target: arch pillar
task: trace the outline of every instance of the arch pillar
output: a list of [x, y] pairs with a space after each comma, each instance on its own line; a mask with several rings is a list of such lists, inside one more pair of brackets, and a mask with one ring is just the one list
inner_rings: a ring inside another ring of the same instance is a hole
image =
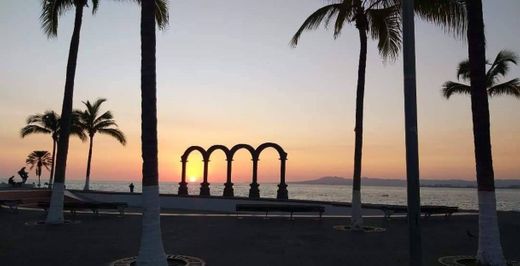
[[184, 158], [181, 159], [182, 164], [181, 181], [179, 184], [178, 193], [178, 195], [188, 195], [188, 188], [186, 180], [186, 168], [187, 160]]
[[224, 185], [223, 197], [234, 197], [234, 193], [233, 184], [231, 180], [232, 166], [232, 161], [234, 161], [230, 158], [228, 158], [227, 161], [227, 175], [226, 182]]
[[208, 171], [209, 159], [205, 158], [206, 159], [203, 159], [204, 164], [203, 177], [203, 182], [199, 185], [201, 185], [200, 190], [200, 196], [210, 196], [210, 189], [208, 181]]
[[260, 198], [259, 184], [258, 184], [257, 180], [258, 164], [258, 160], [259, 162], [258, 156], [256, 156], [251, 160], [253, 160], [253, 164], [252, 183], [250, 184], [249, 197], [250, 198]]
[[285, 181], [286, 163], [287, 157], [286, 159], [286, 154], [280, 158], [281, 163], [280, 172], [280, 182], [278, 185], [277, 195], [277, 199], [287, 200], [288, 198], [288, 194], [287, 185]]

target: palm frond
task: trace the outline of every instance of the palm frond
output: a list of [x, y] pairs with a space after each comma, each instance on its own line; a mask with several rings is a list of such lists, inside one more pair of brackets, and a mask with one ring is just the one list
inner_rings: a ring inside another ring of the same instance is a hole
[[100, 129], [104, 129], [112, 127], [117, 127], [117, 125], [115, 121], [111, 119], [107, 120], [104, 120], [100, 121], [94, 125], [93, 129], [94, 132], [100, 130]]
[[454, 94], [470, 94], [471, 92], [471, 87], [465, 84], [458, 83], [450, 81], [446, 81], [442, 86], [442, 93], [444, 97], [448, 99]]
[[388, 58], [392, 60], [396, 59], [399, 53], [401, 46], [401, 35], [400, 10], [398, 5], [396, 5], [381, 9], [369, 9], [366, 13], [368, 21], [368, 26], [372, 39], [377, 40], [378, 42], [378, 48], [380, 55], [384, 58]]
[[97, 127], [97, 124], [105, 120], [112, 120], [113, 118], [113, 116], [111, 112], [110, 111], [106, 111], [106, 112], [99, 116], [93, 121], [94, 127]]
[[74, 6], [74, 0], [42, 0], [42, 11], [40, 17], [41, 22], [41, 26], [45, 34], [50, 38], [57, 36], [59, 17], [65, 12]]
[[156, 23], [160, 30], [165, 30], [169, 23], [169, 12], [168, 1], [164, 0], [155, 0], [156, 5], [155, 14]]
[[302, 33], [307, 30], [314, 30], [318, 28], [322, 23], [322, 22], [326, 22], [325, 26], [327, 26], [330, 21], [331, 17], [335, 14], [339, 13], [342, 7], [342, 4], [337, 3], [335, 4], [331, 4], [323, 7], [317, 10], [308, 17], [303, 23], [298, 30], [291, 39], [290, 44], [292, 47], [296, 47], [300, 38]]
[[457, 79], [459, 80], [468, 81], [470, 78], [470, 65], [469, 60], [465, 60], [461, 62], [460, 62], [457, 69]]
[[509, 95], [514, 96], [518, 98], [520, 98], [520, 79], [516, 78], [514, 79], [494, 86], [488, 89], [488, 93], [490, 96]]
[[101, 134], [105, 134], [113, 137], [118, 140], [121, 144], [125, 145], [126, 143], [126, 139], [124, 133], [118, 129], [112, 128], [103, 128], [98, 130], [98, 132]]
[[467, 27], [467, 17], [465, 4], [465, 0], [417, 0], [414, 5], [415, 13], [421, 18], [429, 22], [431, 22], [442, 27], [445, 31], [453, 34], [458, 37], [464, 37]]
[[[342, 7], [337, 14], [336, 20], [334, 26], [334, 31], [333, 35], [334, 39], [338, 38], [341, 33], [343, 27], [345, 23], [352, 15], [353, 10], [352, 9], [352, 5], [351, 5], [346, 1], [342, 3]], [[329, 26], [328, 25], [329, 22], [331, 17], [326, 21], [325, 25]]]
[[501, 50], [497, 55], [495, 59], [487, 73], [488, 79], [496, 82], [498, 78], [503, 77], [509, 72], [511, 64], [517, 65], [518, 60], [518, 56], [514, 52], [506, 50]]
[[92, 12], [93, 16], [97, 11], [99, 6], [99, 1], [97, 0], [91, 0], [92, 2]]
[[26, 125], [28, 126], [23, 127], [20, 132], [21, 137], [23, 138], [28, 135], [35, 134], [49, 134], [53, 133], [48, 129], [44, 127], [37, 125]]

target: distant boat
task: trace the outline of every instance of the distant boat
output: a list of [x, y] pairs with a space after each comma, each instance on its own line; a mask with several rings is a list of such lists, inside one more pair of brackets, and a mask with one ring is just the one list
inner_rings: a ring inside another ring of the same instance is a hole
[[383, 194], [380, 196], [385, 197], [389, 197], [389, 195], [387, 194]]

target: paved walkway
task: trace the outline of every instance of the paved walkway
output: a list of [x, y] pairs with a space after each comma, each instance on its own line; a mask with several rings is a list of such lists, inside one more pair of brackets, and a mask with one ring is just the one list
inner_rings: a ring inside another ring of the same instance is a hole
[[[381, 226], [388, 229], [384, 233], [355, 233], [335, 230], [332, 226], [346, 223], [345, 218], [327, 218], [320, 221], [313, 218], [298, 218], [293, 221], [280, 217], [265, 219], [261, 217], [245, 217], [239, 220], [235, 217], [183, 216], [163, 216], [162, 223], [164, 244], [167, 252], [201, 257], [211, 266], [235, 266], [348, 265], [408, 265], [406, 220], [402, 218], [393, 219], [388, 222], [380, 218], [371, 218], [365, 219], [366, 224]], [[42, 211], [21, 211], [17, 214], [10, 213], [5, 209], [0, 209], [0, 265], [12, 266], [25, 265], [81, 266], [106, 265], [115, 259], [137, 255], [139, 245], [141, 217], [133, 215], [122, 217], [111, 215], [96, 216], [89, 214], [80, 214], [77, 218], [81, 223], [57, 226], [35, 225], [29, 226], [24, 223], [45, 218]], [[437, 217], [422, 219], [424, 259], [426, 265], [438, 265], [437, 260], [440, 256], [465, 254], [470, 255], [475, 253], [477, 248], [477, 216], [455, 216], [448, 219]], [[520, 260], [520, 213], [500, 213], [500, 220], [503, 246], [508, 259]]]

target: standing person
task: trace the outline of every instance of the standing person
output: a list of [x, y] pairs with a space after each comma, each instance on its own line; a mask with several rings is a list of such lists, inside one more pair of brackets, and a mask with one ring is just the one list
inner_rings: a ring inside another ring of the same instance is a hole
[[129, 188], [131, 193], [134, 193], [134, 187], [135, 187], [133, 183], [130, 183]]

